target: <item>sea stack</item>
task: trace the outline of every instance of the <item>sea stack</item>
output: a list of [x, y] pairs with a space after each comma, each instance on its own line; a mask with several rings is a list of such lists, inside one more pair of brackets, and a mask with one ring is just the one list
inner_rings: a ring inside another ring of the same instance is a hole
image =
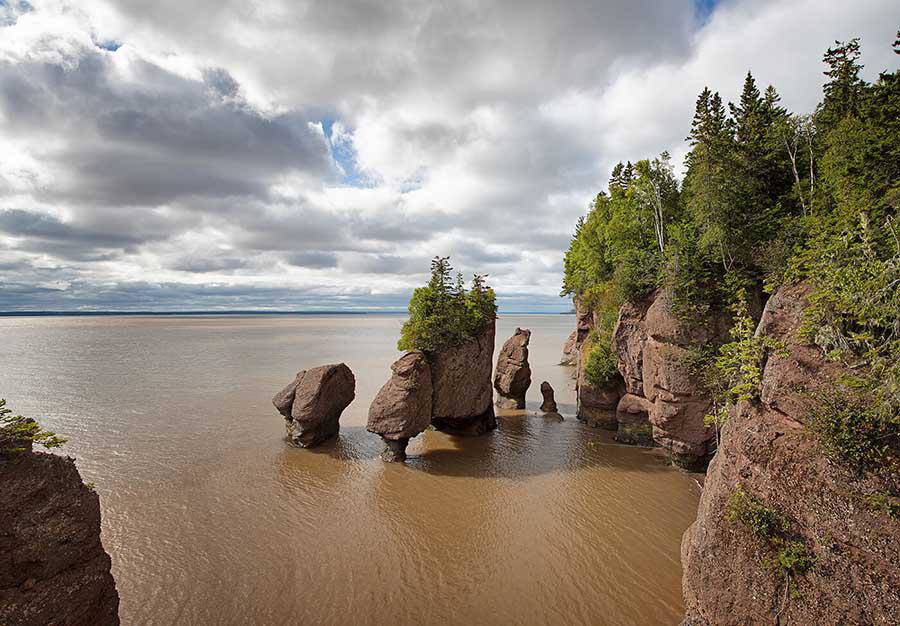
[[493, 385], [498, 394], [497, 406], [502, 409], [524, 409], [526, 392], [531, 383], [531, 372], [528, 360], [529, 352], [528, 347], [530, 339], [531, 331], [526, 329], [517, 328], [515, 332], [504, 344], [499, 352]]
[[543, 399], [540, 410], [545, 413], [558, 413], [558, 408], [554, 398], [554, 391], [549, 382], [543, 381], [540, 386], [540, 389]]
[[288, 440], [295, 446], [306, 448], [313, 447], [337, 435], [339, 431], [339, 420], [343, 411], [355, 398], [355, 376], [346, 364], [340, 363], [321, 366], [299, 372], [294, 380], [273, 398], [273, 405], [285, 417]]
[[[72, 458], [31, 451], [31, 442], [11, 442], [0, 429], [0, 567], [0, 624], [89, 624], [99, 626], [119, 625], [118, 610], [119, 598], [111, 571], [111, 559], [101, 544], [99, 498], [92, 488], [84, 484]], [[20, 451], [9, 452], [14, 447]]]
[[432, 400], [433, 392], [431, 370], [428, 360], [422, 352], [409, 352], [392, 364], [392, 376], [379, 391], [369, 408], [367, 430], [379, 435], [385, 443], [385, 449], [380, 457], [387, 462], [403, 462], [406, 458], [405, 452], [409, 439], [425, 430], [431, 422]]
[[459, 435], [481, 435], [495, 429], [497, 424], [493, 407], [493, 392], [491, 380], [495, 334], [495, 320], [491, 321], [477, 336], [457, 345], [427, 353], [427, 357], [430, 364], [433, 390], [432, 399], [432, 425], [438, 430]]

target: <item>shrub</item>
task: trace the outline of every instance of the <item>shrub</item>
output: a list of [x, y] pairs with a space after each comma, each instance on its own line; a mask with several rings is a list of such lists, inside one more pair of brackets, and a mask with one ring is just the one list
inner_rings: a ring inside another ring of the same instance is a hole
[[898, 498], [886, 493], [876, 493], [865, 498], [866, 505], [871, 511], [884, 514], [893, 519], [900, 519], [900, 498]]
[[461, 274], [457, 274], [455, 284], [450, 279], [452, 268], [449, 263], [449, 257], [435, 257], [431, 265], [431, 279], [426, 286], [415, 289], [409, 304], [409, 318], [402, 327], [398, 347], [401, 351], [412, 350], [433, 351], [461, 343], [477, 335], [496, 317], [495, 292], [485, 284], [484, 276], [474, 274], [470, 289], [466, 291]]
[[804, 574], [815, 564], [815, 557], [811, 555], [808, 549], [804, 543], [799, 541], [785, 541], [770, 564], [779, 574], [786, 578]]
[[585, 378], [590, 385], [597, 388], [606, 388], [610, 386], [617, 380], [619, 373], [617, 366], [617, 361], [611, 350], [611, 337], [605, 332], [593, 331], [588, 340], [590, 347], [584, 366]]
[[19, 415], [13, 415], [12, 410], [6, 407], [6, 400], [0, 397], [0, 443], [12, 444], [13, 447], [4, 448], [0, 447], [0, 453], [21, 453], [27, 449], [23, 444], [33, 443], [41, 445], [48, 449], [59, 447], [65, 443], [66, 439], [57, 436], [54, 432], [42, 429], [35, 420]]
[[765, 506], [760, 500], [753, 495], [746, 492], [739, 484], [729, 500], [727, 513], [729, 521], [740, 522], [748, 528], [757, 538], [767, 541], [771, 541], [789, 530], [790, 525], [789, 520], [774, 510]]
[[900, 419], [891, 401], [883, 396], [883, 382], [859, 377], [844, 377], [831, 389], [818, 395], [807, 417], [808, 425], [818, 437], [825, 452], [834, 459], [842, 461], [858, 472], [892, 473], [900, 467]]

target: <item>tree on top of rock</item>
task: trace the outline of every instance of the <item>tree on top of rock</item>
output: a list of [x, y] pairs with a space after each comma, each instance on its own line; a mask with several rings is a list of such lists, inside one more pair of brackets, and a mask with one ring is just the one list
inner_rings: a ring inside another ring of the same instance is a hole
[[398, 350], [412, 350], [433, 351], [459, 344], [475, 336], [493, 321], [496, 316], [495, 292], [486, 284], [484, 275], [474, 274], [470, 290], [466, 290], [462, 276], [458, 273], [455, 281], [451, 280], [452, 269], [448, 257], [438, 257], [433, 258], [431, 265], [431, 278], [426, 286], [415, 289], [408, 306], [409, 318], [403, 325], [398, 343]]

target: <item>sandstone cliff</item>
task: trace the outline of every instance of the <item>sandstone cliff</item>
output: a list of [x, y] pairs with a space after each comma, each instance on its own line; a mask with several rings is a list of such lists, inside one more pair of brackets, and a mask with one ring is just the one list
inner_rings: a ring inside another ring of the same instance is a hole
[[[823, 453], [818, 440], [806, 430], [807, 413], [815, 391], [827, 385], [843, 372], [837, 364], [827, 361], [817, 347], [803, 344], [797, 337], [807, 292], [803, 285], [780, 289], [767, 303], [756, 333], [784, 342], [787, 352], [771, 354], [763, 369], [759, 402], [739, 404], [724, 427], [718, 452], [710, 464], [696, 522], [685, 533], [682, 546], [683, 582], [687, 625], [771, 624], [900, 624], [900, 523], [886, 512], [868, 505], [866, 498], [886, 489], [884, 477], [859, 476]], [[785, 569], [778, 547], [790, 544], [762, 541], [729, 513], [737, 494], [752, 498], [783, 522], [779, 530], [806, 560], [804, 568]]]
[[26, 451], [0, 457], [0, 624], [7, 626], [45, 625], [102, 626], [118, 624], [118, 594], [110, 570], [111, 562], [101, 543], [99, 498], [82, 480], [72, 458]]

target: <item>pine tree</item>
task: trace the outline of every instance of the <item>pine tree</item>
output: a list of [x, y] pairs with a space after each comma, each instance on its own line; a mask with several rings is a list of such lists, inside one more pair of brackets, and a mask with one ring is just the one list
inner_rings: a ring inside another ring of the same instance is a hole
[[830, 130], [846, 117], [857, 113], [861, 94], [863, 89], [863, 82], [858, 75], [863, 67], [859, 62], [860, 54], [859, 38], [855, 38], [845, 42], [836, 41], [834, 47], [827, 50], [823, 57], [823, 61], [829, 68], [822, 73], [829, 78], [823, 89], [824, 99], [817, 114], [817, 125], [825, 131]]

